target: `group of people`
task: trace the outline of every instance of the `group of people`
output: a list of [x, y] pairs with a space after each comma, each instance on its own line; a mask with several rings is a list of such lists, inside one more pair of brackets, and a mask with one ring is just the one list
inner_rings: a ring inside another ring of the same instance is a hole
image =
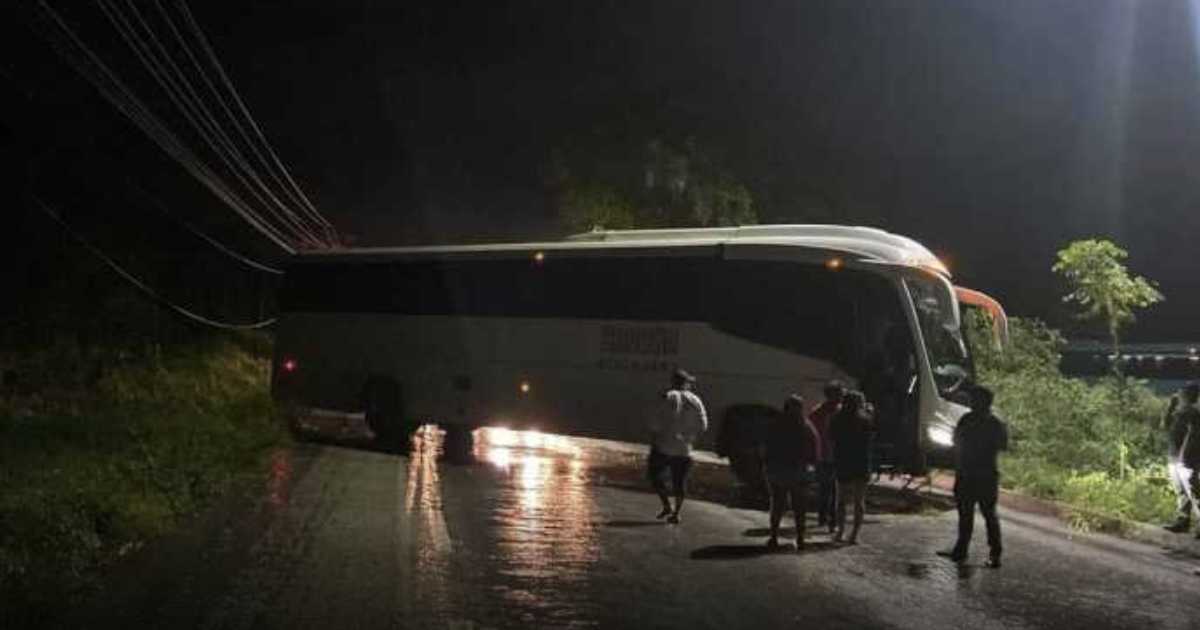
[[[771, 420], [760, 449], [770, 496], [770, 511], [768, 547], [777, 547], [782, 516], [791, 507], [796, 523], [796, 548], [804, 549], [808, 489], [815, 473], [817, 484], [817, 526], [827, 526], [835, 541], [856, 545], [864, 516], [866, 487], [870, 471], [871, 437], [874, 431], [874, 411], [861, 392], [847, 390], [839, 382], [831, 382], [824, 389], [825, 400], [806, 416], [804, 399], [795, 393], [785, 401], [782, 414]], [[845, 535], [847, 506], [853, 506], [853, 520], [849, 535]]]
[[[876, 430], [875, 410], [862, 393], [833, 380], [824, 387], [824, 400], [807, 414], [804, 398], [794, 393], [784, 401], [782, 412], [771, 419], [759, 448], [770, 497], [768, 548], [778, 548], [781, 519], [790, 507], [796, 522], [796, 549], [804, 549], [809, 488], [815, 478], [818, 527], [827, 527], [834, 543], [857, 544], [864, 516], [866, 490], [871, 470], [872, 437]], [[999, 567], [1002, 548], [996, 506], [998, 491], [997, 453], [1007, 448], [1007, 427], [991, 413], [992, 393], [984, 387], [974, 386], [969, 389], [972, 410], [961, 418], [954, 432], [956, 467], [955, 495], [959, 514], [958, 538], [953, 549], [939, 553], [957, 562], [965, 561], [973, 529], [975, 506], [979, 506], [985, 520], [990, 551], [988, 566]], [[660, 411], [651, 420], [651, 445], [648, 464], [648, 476], [663, 505], [657, 517], [678, 524], [685, 494], [692, 444], [709, 426], [704, 403], [694, 391], [695, 377], [683, 370], [676, 370]], [[853, 515], [848, 535], [846, 530], [848, 509]], [[669, 491], [664, 478], [669, 471], [673, 485]]]

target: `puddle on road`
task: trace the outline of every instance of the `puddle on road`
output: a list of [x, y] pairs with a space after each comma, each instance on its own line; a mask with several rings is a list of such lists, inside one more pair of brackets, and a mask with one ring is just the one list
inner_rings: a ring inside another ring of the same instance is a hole
[[[479, 601], [469, 603], [509, 618], [498, 626], [517, 625], [539, 619], [584, 626], [593, 625], [597, 613], [595, 604], [589, 601], [589, 574], [600, 555], [595, 519], [596, 509], [589, 485], [588, 468], [583, 451], [566, 437], [501, 429], [483, 429], [476, 432], [473, 450], [474, 466], [487, 467], [497, 482], [487, 487], [486, 502], [477, 507], [488, 524], [484, 558], [478, 568], [495, 576], [484, 582], [501, 605], [495, 606]], [[433, 426], [424, 426], [413, 436], [403, 507], [420, 521], [416, 566], [425, 583], [419, 594], [435, 608], [462, 609], [449, 600], [454, 588], [445, 581], [455, 575], [452, 556], [458, 543], [450, 539], [445, 522], [442, 492], [443, 475], [450, 474], [442, 461], [446, 434]]]

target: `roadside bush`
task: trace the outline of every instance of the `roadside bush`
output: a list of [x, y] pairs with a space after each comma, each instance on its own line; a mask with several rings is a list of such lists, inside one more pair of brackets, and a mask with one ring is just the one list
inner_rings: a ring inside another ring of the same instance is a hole
[[[60, 348], [8, 360], [23, 380], [21, 391], [9, 390], [0, 401], [0, 572], [0, 592], [7, 599], [33, 605], [53, 602], [88, 582], [102, 566], [171, 528], [180, 518], [199, 509], [238, 476], [257, 469], [265, 450], [285, 439], [286, 432], [276, 420], [267, 387], [267, 360], [227, 341], [215, 340], [176, 349], [164, 357], [133, 357], [129, 350], [112, 350], [108, 356], [95, 349]], [[62, 371], [47, 368], [66, 356], [86, 364], [89, 356], [106, 362], [106, 369], [84, 381], [77, 364], [66, 364]]]
[[974, 345], [979, 381], [995, 390], [997, 411], [1009, 425], [1011, 453], [1002, 462], [1004, 485], [1039, 497], [1063, 501], [1082, 510], [1072, 519], [1076, 526], [1090, 527], [1098, 514], [1145, 522], [1168, 517], [1173, 506], [1162, 463], [1165, 441], [1159, 424], [1166, 402], [1137, 379], [1102, 378], [1092, 382], [1064, 376], [1058, 366], [1065, 340], [1060, 334], [1038, 321], [1012, 317], [1010, 321], [1010, 344], [1001, 352], [987, 343], [989, 322], [976, 313], [968, 321], [968, 330]]

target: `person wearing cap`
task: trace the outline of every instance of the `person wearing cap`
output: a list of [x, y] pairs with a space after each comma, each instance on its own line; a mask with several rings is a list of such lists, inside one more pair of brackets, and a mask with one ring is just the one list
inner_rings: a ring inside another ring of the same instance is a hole
[[804, 414], [804, 399], [794, 393], [785, 401], [782, 414], [771, 420], [763, 447], [764, 475], [768, 483], [770, 497], [769, 536], [767, 547], [773, 549], [778, 547], [779, 528], [783, 515], [790, 505], [796, 522], [796, 547], [798, 551], [804, 549], [806, 516], [806, 495], [811, 475], [811, 469], [821, 458], [821, 443], [817, 430]]
[[[648, 475], [651, 483], [662, 503], [662, 509], [656, 518], [666, 518], [669, 523], [678, 523], [685, 494], [687, 476], [692, 464], [691, 451], [694, 440], [708, 428], [707, 414], [703, 402], [693, 390], [695, 378], [685, 370], [677, 369], [672, 376], [670, 388], [664, 392], [650, 420], [651, 445], [648, 461]], [[667, 487], [663, 477], [667, 471], [671, 474], [674, 503], [672, 507]]]
[[[1200, 390], [1200, 384], [1193, 382], [1188, 384], [1177, 394], [1172, 396], [1162, 424], [1167, 431], [1167, 470], [1176, 499], [1176, 516], [1173, 522], [1163, 527], [1169, 531], [1179, 533], [1187, 532], [1190, 528], [1192, 512], [1200, 508], [1194, 504], [1195, 493], [1192, 487], [1191, 478], [1195, 472], [1196, 466], [1187, 466], [1183, 460], [1185, 442], [1189, 441], [1190, 427], [1196, 420], [1196, 400]], [[1191, 441], [1200, 442], [1200, 434], [1192, 434], [1197, 436]], [[1193, 448], [1200, 447], [1197, 443]]]

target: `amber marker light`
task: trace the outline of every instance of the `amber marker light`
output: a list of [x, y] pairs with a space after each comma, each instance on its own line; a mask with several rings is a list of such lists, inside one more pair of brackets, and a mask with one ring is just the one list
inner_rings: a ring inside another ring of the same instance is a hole
[[537, 251], [533, 256], [533, 262], [538, 265], [544, 264], [545, 259], [545, 254], [541, 251]]
[[838, 271], [843, 267], [844, 263], [842, 259], [837, 257], [834, 257], [827, 260], [825, 264], [826, 268], [832, 271]]
[[527, 381], [521, 381], [519, 385], [519, 391], [523, 394], [528, 394], [531, 389], [531, 384]]

